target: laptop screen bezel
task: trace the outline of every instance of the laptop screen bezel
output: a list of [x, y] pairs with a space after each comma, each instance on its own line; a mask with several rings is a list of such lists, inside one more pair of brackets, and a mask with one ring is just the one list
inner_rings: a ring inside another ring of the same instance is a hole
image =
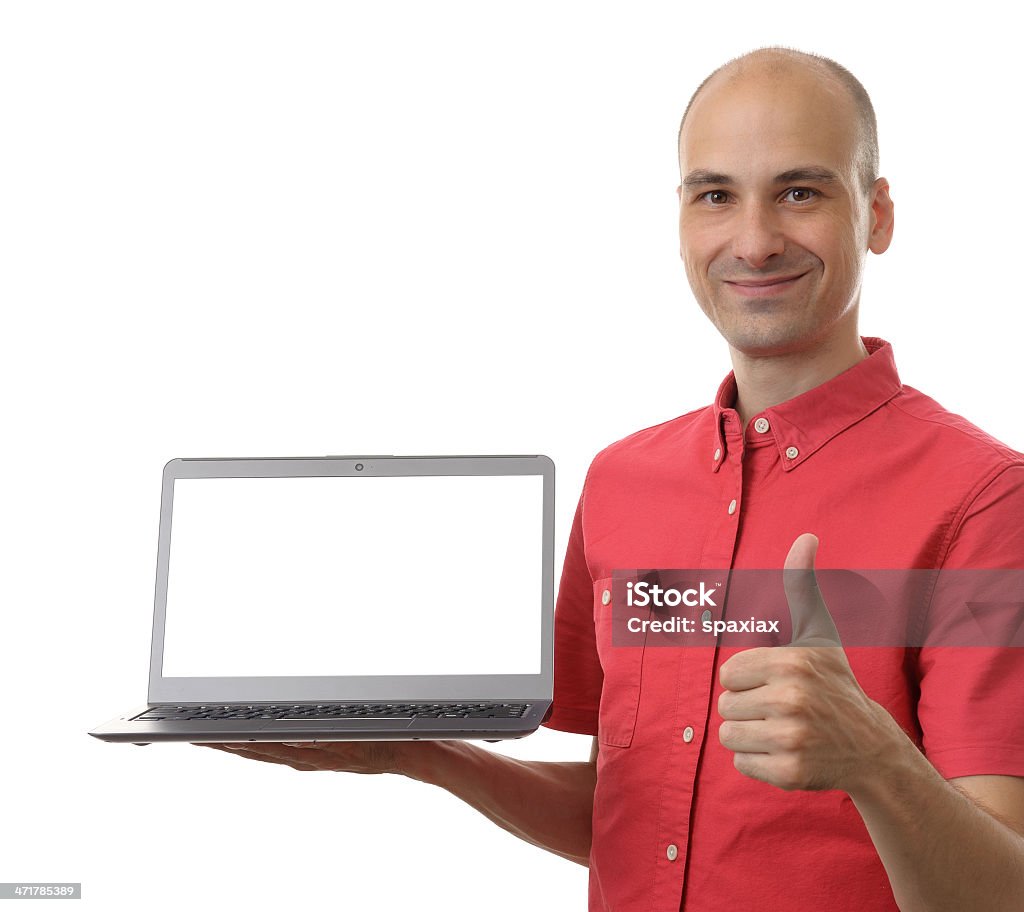
[[[173, 459], [165, 465], [163, 475], [148, 699], [150, 703], [217, 703], [448, 700], [551, 700], [553, 684], [554, 579], [554, 464], [548, 456], [538, 455], [483, 456], [358, 456]], [[536, 674], [240, 677], [164, 677], [162, 671], [175, 480], [197, 478], [312, 477], [503, 476], [511, 475], [537, 475], [543, 478], [541, 596], [539, 600], [541, 639], [540, 673]]]

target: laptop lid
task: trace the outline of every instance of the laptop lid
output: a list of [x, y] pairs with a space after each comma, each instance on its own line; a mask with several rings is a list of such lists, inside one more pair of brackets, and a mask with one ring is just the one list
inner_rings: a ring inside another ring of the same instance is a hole
[[336, 456], [317, 458], [177, 459], [164, 466], [149, 693], [150, 703], [184, 703], [491, 700], [550, 700], [552, 694], [554, 465], [546, 456]]

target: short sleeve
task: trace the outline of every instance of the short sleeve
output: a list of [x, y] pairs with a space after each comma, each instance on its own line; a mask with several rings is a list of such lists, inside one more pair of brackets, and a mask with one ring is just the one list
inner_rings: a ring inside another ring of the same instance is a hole
[[[942, 646], [920, 650], [920, 695], [918, 710], [925, 755], [946, 779], [972, 775], [1001, 775], [1024, 776], [1024, 648], [1003, 648]], [[1014, 464], [1001, 471], [976, 495], [964, 513], [948, 549], [942, 570], [977, 569], [1024, 569], [1024, 465]]]
[[586, 560], [583, 529], [584, 486], [573, 521], [561, 577], [555, 611], [554, 678], [554, 695], [552, 709], [543, 724], [552, 729], [583, 734], [597, 735], [598, 713], [603, 682], [603, 674], [596, 647], [593, 607], [593, 584]]

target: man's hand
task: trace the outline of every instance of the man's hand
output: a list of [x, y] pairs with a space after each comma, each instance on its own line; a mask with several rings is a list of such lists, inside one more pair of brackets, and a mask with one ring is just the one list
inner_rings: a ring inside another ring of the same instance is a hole
[[488, 750], [470, 741], [452, 740], [273, 743], [269, 742], [224, 743], [203, 745], [248, 758], [285, 765], [301, 771], [338, 771], [362, 773], [395, 773], [445, 789], [478, 810], [502, 828], [539, 847], [585, 866], [589, 864], [596, 771], [594, 754], [590, 762], [524, 761]]
[[[411, 745], [407, 742], [381, 741], [325, 742], [293, 742], [289, 743], [257, 742], [202, 744], [196, 746], [209, 747], [252, 759], [286, 765], [301, 771], [339, 771], [369, 774], [374, 773], [403, 773], [402, 757]], [[413, 748], [421, 746], [423, 742], [418, 742]]]
[[813, 569], [818, 539], [807, 532], [796, 539], [785, 561], [783, 579], [792, 619], [792, 641], [788, 646], [750, 649], [732, 656], [720, 669], [720, 682], [725, 689], [717, 704], [723, 721], [718, 732], [722, 745], [735, 752], [734, 763], [740, 773], [785, 789], [855, 789], [860, 778], [870, 773], [874, 760], [905, 736], [887, 711], [864, 694], [851, 670], [834, 623], [819, 590]]

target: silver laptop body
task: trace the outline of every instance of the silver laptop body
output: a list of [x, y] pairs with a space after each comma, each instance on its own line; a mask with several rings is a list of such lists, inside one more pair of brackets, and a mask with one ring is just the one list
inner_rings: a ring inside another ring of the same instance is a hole
[[102, 740], [141, 743], [164, 741], [198, 742], [518, 738], [537, 730], [552, 700], [554, 465], [546, 455], [520, 456], [336, 456], [312, 458], [176, 459], [164, 466], [148, 701], [89, 732]]

